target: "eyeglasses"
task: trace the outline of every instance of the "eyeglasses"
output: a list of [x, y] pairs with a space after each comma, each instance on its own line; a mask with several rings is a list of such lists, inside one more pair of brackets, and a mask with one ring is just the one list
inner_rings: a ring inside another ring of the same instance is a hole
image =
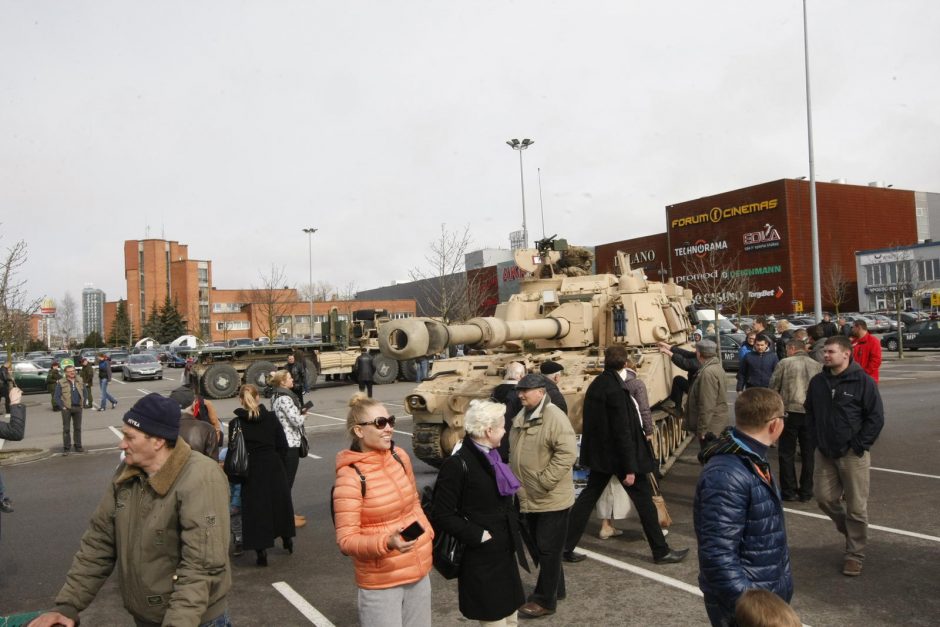
[[383, 429], [387, 426], [391, 426], [394, 427], [396, 418], [392, 415], [387, 417], [378, 417], [371, 421], [356, 423], [360, 426], [372, 425], [379, 429]]
[[784, 412], [782, 415], [776, 416], [773, 417], [765, 421], [767, 423], [771, 422], [779, 418], [784, 420], [789, 416], [788, 412]]

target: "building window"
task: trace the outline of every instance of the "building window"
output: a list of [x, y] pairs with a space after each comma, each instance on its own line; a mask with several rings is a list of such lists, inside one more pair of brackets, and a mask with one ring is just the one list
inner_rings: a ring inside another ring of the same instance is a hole
[[298, 315], [294, 316], [294, 320], [295, 324], [300, 325], [305, 325], [309, 324], [310, 316], [308, 315]]
[[402, 319], [411, 318], [412, 314], [409, 312], [394, 312], [389, 315], [390, 319]]
[[213, 303], [212, 309], [213, 313], [237, 313], [241, 311], [243, 304], [239, 303]]
[[286, 324], [290, 323], [291, 317], [289, 316], [275, 316], [275, 323], [278, 324]]
[[216, 322], [215, 325], [217, 331], [242, 331], [250, 329], [250, 321], [223, 321], [221, 322]]

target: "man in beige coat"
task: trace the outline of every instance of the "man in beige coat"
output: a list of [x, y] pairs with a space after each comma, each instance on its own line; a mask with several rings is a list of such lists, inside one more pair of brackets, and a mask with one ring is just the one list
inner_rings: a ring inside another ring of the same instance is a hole
[[513, 472], [520, 481], [519, 501], [530, 535], [536, 546], [540, 568], [535, 590], [518, 612], [522, 618], [537, 618], [555, 613], [558, 598], [564, 598], [566, 593], [562, 561], [569, 511], [574, 502], [574, 490], [572, 469], [577, 457], [577, 448], [574, 430], [566, 414], [549, 400], [546, 394], [547, 381], [542, 374], [528, 374], [515, 385], [523, 407], [514, 419], [510, 435], [510, 463]]
[[717, 356], [717, 344], [710, 340], [701, 340], [696, 345], [696, 355], [701, 367], [689, 392], [686, 414], [688, 429], [696, 432], [697, 438], [701, 447], [709, 440], [721, 433], [730, 422], [727, 400], [726, 380], [725, 373]]
[[[810, 501], [813, 497], [813, 481], [815, 448], [807, 425], [804, 404], [810, 381], [814, 376], [822, 371], [823, 365], [807, 354], [805, 345], [802, 341], [793, 339], [786, 344], [787, 357], [778, 363], [771, 378], [770, 387], [782, 396], [785, 406], [785, 428], [778, 441], [779, 479], [783, 501]], [[800, 448], [801, 466], [800, 480], [797, 482], [795, 466], [795, 455], [798, 443]]]

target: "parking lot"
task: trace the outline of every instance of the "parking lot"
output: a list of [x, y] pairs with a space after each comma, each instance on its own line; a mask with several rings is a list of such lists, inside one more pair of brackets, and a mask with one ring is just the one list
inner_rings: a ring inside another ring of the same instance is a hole
[[[786, 512], [796, 591], [793, 604], [806, 625], [934, 625], [940, 613], [936, 584], [940, 577], [940, 463], [935, 452], [940, 440], [940, 424], [935, 389], [940, 380], [940, 352], [921, 353], [910, 359], [886, 362], [881, 374], [888, 423], [873, 451], [870, 554], [864, 575], [854, 580], [842, 576], [839, 536], [813, 503], [788, 504]], [[117, 430], [123, 410], [148, 391], [169, 392], [180, 381], [170, 380], [112, 384], [119, 410], [86, 413], [85, 442], [91, 453], [64, 457], [57, 454], [29, 463], [2, 468], [8, 492], [16, 501], [16, 513], [3, 516], [0, 546], [0, 614], [48, 608], [61, 583], [88, 519], [118, 461]], [[354, 388], [341, 386], [320, 388], [311, 395], [316, 404], [308, 424], [312, 456], [302, 462], [294, 492], [295, 508], [311, 522], [298, 532], [294, 556], [274, 549], [267, 570], [254, 566], [253, 556], [233, 557], [232, 617], [236, 625], [356, 625], [356, 591], [350, 562], [336, 549], [328, 502], [335, 453], [347, 444], [343, 432], [345, 403]], [[654, 566], [636, 521], [621, 521], [625, 535], [607, 540], [597, 539], [595, 521], [580, 544], [592, 559], [567, 566], [568, 596], [555, 616], [538, 621], [546, 625], [707, 625], [697, 586], [697, 564], [694, 554], [681, 565]], [[667, 540], [676, 548], [695, 547], [690, 505], [700, 467], [689, 450], [661, 483], [674, 522]], [[45, 395], [30, 395], [26, 446], [54, 450], [61, 445], [58, 415], [47, 408]], [[110, 580], [83, 616], [84, 625], [129, 624], [114, 582]], [[456, 611], [456, 583], [432, 574], [434, 623], [444, 625], [467, 623]], [[403, 415], [401, 400], [412, 386], [400, 383], [374, 388], [393, 413]], [[411, 420], [407, 416], [396, 424], [398, 445], [410, 453]], [[421, 463], [415, 464], [419, 484], [433, 483], [436, 471]], [[234, 398], [217, 402], [221, 416], [231, 416]], [[530, 587], [535, 579], [524, 573], [524, 580]]]

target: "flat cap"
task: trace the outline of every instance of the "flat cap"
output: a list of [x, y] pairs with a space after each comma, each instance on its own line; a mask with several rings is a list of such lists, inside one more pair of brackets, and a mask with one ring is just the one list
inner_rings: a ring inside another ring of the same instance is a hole
[[519, 390], [528, 389], [545, 388], [547, 384], [547, 379], [541, 374], [526, 374], [516, 385], [516, 389]]
[[695, 346], [697, 351], [704, 357], [712, 357], [716, 355], [717, 351], [717, 346], [714, 341], [705, 339], [697, 342]]

